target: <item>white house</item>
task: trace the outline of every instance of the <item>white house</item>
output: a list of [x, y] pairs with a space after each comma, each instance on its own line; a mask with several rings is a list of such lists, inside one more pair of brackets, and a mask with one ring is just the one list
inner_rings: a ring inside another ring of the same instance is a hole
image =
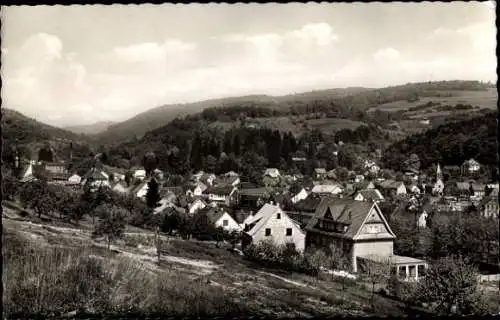
[[176, 206], [172, 203], [171, 198], [167, 197], [163, 197], [159, 202], [159, 206], [155, 208], [154, 209], [154, 214], [160, 213], [161, 212], [167, 208], [175, 208]]
[[368, 201], [373, 202], [371, 201], [379, 202], [384, 200], [384, 198], [380, 191], [376, 189], [368, 189], [364, 190], [360, 190], [356, 195], [353, 200], [360, 201]]
[[143, 198], [146, 196], [148, 189], [148, 181], [142, 181], [137, 187], [133, 188], [133, 192], [132, 190], [133, 195], [134, 195], [139, 198]]
[[205, 202], [203, 200], [199, 199], [195, 199], [189, 206], [188, 211], [190, 214], [194, 214], [207, 206]]
[[139, 170], [135, 170], [133, 176], [135, 178], [141, 180], [145, 179], [146, 175], [146, 171], [143, 169], [137, 169]]
[[239, 224], [225, 211], [221, 208], [212, 208], [207, 212], [207, 216], [211, 222], [215, 225], [216, 228], [222, 227], [224, 230], [231, 231], [241, 231], [241, 228]]
[[415, 184], [413, 184], [409, 186], [408, 189], [411, 193], [416, 194], [420, 194], [421, 192], [420, 188]]
[[123, 194], [128, 192], [128, 188], [124, 182], [123, 181], [119, 181], [113, 185], [111, 189], [115, 192], [121, 193]]
[[229, 177], [239, 177], [238, 173], [237, 173], [233, 171], [230, 171], [226, 173], [225, 172], [224, 176]]
[[312, 193], [321, 194], [330, 194], [335, 195], [340, 194], [343, 190], [341, 186], [337, 184], [321, 184], [319, 185], [315, 185], [311, 191]]
[[258, 243], [262, 241], [269, 241], [277, 245], [284, 245], [288, 243], [293, 243], [298, 251], [304, 251], [306, 234], [300, 227], [298, 223], [293, 220], [277, 206], [269, 204], [265, 204], [257, 213], [244, 221], [245, 227], [242, 242], [242, 246], [244, 247], [252, 243]]
[[269, 168], [265, 170], [264, 176], [267, 176], [272, 178], [275, 179], [281, 176], [278, 169], [274, 168]]
[[307, 191], [303, 188], [301, 188], [299, 192], [295, 193], [291, 199], [291, 202], [294, 204], [298, 202], [307, 198], [308, 196], [308, 195]]
[[207, 186], [201, 182], [197, 182], [193, 185], [192, 185], [190, 189], [186, 191], [186, 195], [191, 196], [202, 196], [203, 192], [207, 189]]
[[204, 173], [199, 179], [199, 181], [208, 186], [212, 186], [216, 178], [215, 174]]
[[364, 176], [362, 175], [356, 175], [354, 181], [356, 183], [358, 183], [364, 181]]
[[82, 179], [79, 175], [75, 173], [76, 174], [71, 175], [68, 179], [68, 182], [71, 184], [79, 184], [81, 183], [81, 179]]
[[109, 180], [109, 176], [104, 172], [95, 168], [92, 168], [83, 178], [81, 183], [85, 185], [88, 181], [90, 185], [90, 186], [94, 188], [99, 187], [110, 187]]
[[223, 202], [227, 204], [229, 204], [234, 198], [236, 190], [236, 188], [232, 186], [219, 186], [215, 187], [212, 187], [207, 189], [204, 193], [207, 197], [209, 201], [219, 202]]
[[471, 160], [467, 160], [462, 164], [461, 169], [463, 174], [466, 173], [471, 174], [479, 172], [480, 168], [480, 164], [475, 160], [473, 159], [469, 159]]

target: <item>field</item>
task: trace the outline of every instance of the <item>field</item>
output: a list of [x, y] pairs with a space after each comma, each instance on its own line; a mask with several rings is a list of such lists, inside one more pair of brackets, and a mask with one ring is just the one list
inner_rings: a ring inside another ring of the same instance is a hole
[[468, 104], [481, 107], [481, 108], [496, 109], [497, 105], [498, 95], [496, 89], [489, 89], [486, 91], [449, 91], [454, 96], [448, 97], [423, 97], [418, 101], [413, 102], [403, 101], [398, 101], [382, 104], [374, 108], [369, 109], [368, 111], [373, 111], [376, 109], [388, 112], [395, 112], [408, 109], [431, 101], [441, 103], [442, 105], [449, 104], [447, 105]]
[[257, 314], [284, 317], [323, 315], [361, 316], [370, 315], [402, 315], [420, 311], [407, 308], [400, 302], [375, 294], [375, 310], [370, 307], [371, 292], [360, 282], [348, 282], [344, 291], [339, 279], [324, 275], [319, 279], [304, 275], [260, 267], [224, 247], [217, 248], [215, 243], [184, 240], [162, 236], [163, 253], [158, 263], [151, 233], [141, 229], [128, 229], [124, 238], [107, 249], [102, 239], [92, 239], [88, 221], [78, 228], [68, 225], [30, 221], [31, 217], [21, 217], [16, 211], [3, 207], [3, 273], [4, 293], [3, 298], [4, 312], [11, 316], [19, 311], [63, 313], [112, 311], [122, 313], [132, 311], [162, 312], [166, 314], [227, 315]]

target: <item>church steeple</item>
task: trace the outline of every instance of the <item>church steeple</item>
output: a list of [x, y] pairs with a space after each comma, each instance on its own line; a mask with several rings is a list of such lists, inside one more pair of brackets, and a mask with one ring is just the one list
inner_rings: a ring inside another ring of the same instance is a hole
[[437, 165], [436, 176], [436, 181], [439, 180], [443, 181], [442, 180], [442, 174], [439, 162]]

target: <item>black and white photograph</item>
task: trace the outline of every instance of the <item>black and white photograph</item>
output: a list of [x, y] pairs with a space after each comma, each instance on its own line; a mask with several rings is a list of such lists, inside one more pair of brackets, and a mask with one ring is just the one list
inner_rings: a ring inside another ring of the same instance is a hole
[[6, 5], [1, 7], [1, 100], [2, 306], [4, 319], [125, 317], [130, 318], [210, 318], [415, 317], [500, 315], [499, 180], [496, 0], [461, 2], [239, 3], [44, 5]]

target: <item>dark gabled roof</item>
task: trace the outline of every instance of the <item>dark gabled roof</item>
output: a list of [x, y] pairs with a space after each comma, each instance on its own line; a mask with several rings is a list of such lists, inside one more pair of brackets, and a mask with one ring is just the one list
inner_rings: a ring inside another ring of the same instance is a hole
[[298, 211], [309, 212], [314, 212], [317, 208], [321, 202], [321, 197], [312, 194], [307, 197], [307, 198], [300, 201], [295, 204], [294, 206]]
[[240, 178], [237, 176], [222, 176], [217, 178], [216, 177], [215, 184], [218, 185], [231, 185]]
[[238, 193], [242, 196], [261, 197], [261, 196], [264, 197], [269, 196], [269, 193], [266, 188], [262, 187], [260, 188], [240, 189]]
[[364, 199], [371, 201], [374, 200], [383, 200], [383, 199], [376, 191], [376, 189], [369, 189], [367, 190], [360, 190], [359, 193], [361, 193]]
[[289, 192], [290, 192], [292, 196], [294, 196], [299, 193], [302, 189], [306, 189], [302, 186], [297, 184], [290, 186]]
[[327, 232], [330, 234], [334, 234], [338, 236], [350, 239], [353, 239], [359, 231], [370, 210], [374, 204], [370, 202], [361, 201], [357, 201], [350, 199], [324, 198], [321, 202], [316, 211], [314, 217], [310, 220], [305, 229], [312, 232], [321, 231], [314, 228], [320, 219], [324, 218], [328, 210], [331, 214], [334, 221], [340, 222], [348, 225], [347, 231], [343, 233]]
[[177, 196], [184, 194], [182, 187], [165, 187], [162, 189], [166, 192], [171, 192]]
[[203, 193], [207, 194], [224, 195], [230, 195], [234, 189], [234, 187], [230, 186], [214, 186], [206, 189]]
[[220, 209], [221, 208], [211, 208], [206, 211], [205, 212], [205, 213], [208, 218], [212, 223], [216, 223], [226, 212], [225, 211]]
[[379, 183], [378, 184], [379, 187], [385, 189], [396, 189], [404, 182], [392, 180], [385, 180]]

